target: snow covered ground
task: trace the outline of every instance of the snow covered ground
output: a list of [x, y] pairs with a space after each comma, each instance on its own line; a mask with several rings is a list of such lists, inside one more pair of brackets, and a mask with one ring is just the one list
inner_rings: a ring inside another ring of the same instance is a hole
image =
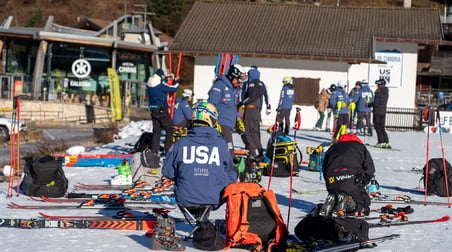
[[[0, 247], [5, 251], [146, 251], [150, 246], [150, 239], [144, 236], [145, 231], [88, 230], [66, 229], [26, 229], [0, 228]], [[392, 146], [401, 151], [394, 151], [369, 148], [376, 166], [376, 177], [381, 187], [382, 192], [398, 193], [399, 191], [391, 190], [392, 185], [412, 189], [417, 186], [421, 175], [418, 171], [424, 166], [426, 159], [426, 133], [420, 132], [388, 132]], [[330, 141], [330, 133], [305, 130], [299, 130], [296, 135], [299, 146], [303, 153], [303, 169], [299, 175], [293, 179], [293, 188], [299, 191], [310, 191], [302, 194], [292, 194], [292, 206], [288, 219], [290, 191], [289, 178], [273, 178], [270, 186], [276, 193], [281, 212], [287, 221], [287, 217], [291, 233], [301, 217], [305, 215], [318, 203], [322, 202], [327, 195], [323, 179], [321, 181], [319, 172], [306, 171], [308, 157], [306, 153], [306, 146], [316, 146], [325, 141]], [[372, 251], [448, 251], [450, 248], [451, 222], [402, 226], [386, 228], [374, 228], [370, 230], [370, 238], [391, 234], [401, 234], [400, 238], [381, 243]], [[118, 173], [115, 169], [94, 167], [88, 168], [65, 167], [65, 171], [70, 183], [68, 192], [74, 191], [73, 185], [78, 182], [100, 184], [107, 184], [112, 177]], [[149, 130], [150, 121], [143, 121], [127, 125], [120, 131], [121, 138], [113, 143], [88, 151], [98, 153], [127, 151], [134, 144], [141, 134], [141, 130]], [[20, 210], [10, 209], [5, 206], [9, 202], [15, 202], [25, 204], [35, 203], [23, 195], [6, 198], [7, 183], [0, 183], [0, 218], [37, 218], [39, 210]], [[409, 220], [426, 219], [432, 219], [451, 214], [451, 209], [446, 206], [420, 205], [411, 205], [415, 212], [408, 216]], [[80, 214], [87, 215], [110, 215], [115, 212], [91, 210], [43, 210], [47, 213], [53, 214], [70, 215]], [[430, 134], [430, 158], [441, 157], [440, 134]], [[446, 158], [452, 161], [452, 134], [442, 134]], [[187, 234], [192, 228], [186, 223], [177, 223], [177, 233], [181, 235]], [[214, 218], [224, 218], [224, 207], [210, 214]], [[365, 143], [376, 144], [376, 136], [362, 138]], [[428, 201], [436, 201], [447, 202], [447, 198], [428, 196]], [[235, 135], [235, 146], [244, 147], [239, 136]], [[266, 143], [269, 136], [262, 127], [262, 142]], [[413, 199], [423, 200], [425, 196], [417, 194], [409, 194]], [[268, 185], [268, 177], [263, 177], [261, 183], [266, 189]], [[179, 210], [173, 210], [170, 215], [181, 217]], [[378, 208], [385, 205], [373, 203], [371, 209]], [[187, 243], [187, 251], [196, 251], [191, 245]], [[408, 204], [399, 204], [394, 206], [405, 206]]]

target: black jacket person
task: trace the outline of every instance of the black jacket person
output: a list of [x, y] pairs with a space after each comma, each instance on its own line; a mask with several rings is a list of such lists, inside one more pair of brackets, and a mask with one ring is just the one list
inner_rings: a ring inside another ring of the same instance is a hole
[[248, 149], [253, 158], [260, 161], [263, 159], [263, 150], [261, 142], [259, 130], [260, 130], [260, 107], [262, 103], [265, 88], [263, 83], [256, 79], [248, 83], [248, 88], [244, 100], [240, 102], [238, 106], [245, 106], [243, 121], [245, 125], [244, 141], [246, 149]]
[[[340, 137], [337, 143], [333, 144], [327, 151], [323, 163], [323, 173], [328, 193], [338, 197], [341, 193], [351, 197], [356, 204], [356, 211], [361, 213], [368, 214], [369, 212], [370, 199], [365, 189], [366, 185], [370, 182], [374, 175], [375, 169], [372, 157], [360, 138], [352, 134], [345, 134]], [[327, 215], [331, 214], [331, 210], [345, 210], [344, 209], [332, 208]], [[338, 205], [340, 200], [336, 198]]]

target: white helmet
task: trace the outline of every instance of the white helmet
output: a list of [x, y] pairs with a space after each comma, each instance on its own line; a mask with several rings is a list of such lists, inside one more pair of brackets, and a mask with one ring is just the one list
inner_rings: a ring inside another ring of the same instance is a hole
[[182, 93], [182, 96], [185, 97], [189, 97], [193, 96], [193, 94], [192, 90], [188, 89], [184, 89]]
[[343, 89], [347, 86], [347, 82], [345, 80], [341, 80], [337, 82], [336, 86]]

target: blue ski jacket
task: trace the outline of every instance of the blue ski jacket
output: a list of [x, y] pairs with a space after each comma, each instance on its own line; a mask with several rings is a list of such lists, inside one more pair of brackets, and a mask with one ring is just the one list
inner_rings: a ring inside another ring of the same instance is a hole
[[147, 87], [149, 103], [149, 109], [152, 109], [162, 107], [168, 107], [167, 98], [167, 93], [176, 92], [178, 88], [179, 84], [177, 83], [176, 83], [172, 86], [167, 85], [164, 78], [156, 74], [155, 74], [151, 77], [150, 77], [147, 83]]
[[373, 92], [368, 85], [363, 84], [361, 87], [352, 99], [353, 99], [353, 101], [357, 103], [357, 111], [360, 112], [371, 112], [373, 103], [374, 103], [374, 94]]
[[[341, 88], [336, 88], [336, 89], [332, 94], [330, 98], [330, 104], [334, 109], [334, 114], [336, 114], [339, 112], [339, 114], [348, 114], [348, 106], [350, 102], [350, 99], [347, 93]], [[338, 112], [338, 102], [343, 102], [344, 104], [345, 105], [341, 107], [339, 111]]]
[[233, 167], [232, 158], [229, 152], [228, 147], [224, 139], [216, 129], [209, 127], [195, 126], [190, 129], [187, 136], [182, 138], [174, 143], [167, 155], [162, 170], [162, 175], [167, 178], [175, 182], [174, 191], [177, 203], [187, 206], [203, 204], [212, 205], [216, 208], [220, 206], [223, 200], [221, 200], [224, 188], [229, 184], [237, 181], [237, 175]]
[[231, 128], [235, 128], [236, 121], [239, 116], [237, 109], [238, 100], [238, 91], [235, 90], [231, 82], [224, 75], [220, 75], [215, 81], [212, 86], [208, 93], [208, 102], [213, 104], [217, 108], [219, 116], [219, 121], [220, 125], [224, 125]]
[[188, 98], [184, 97], [178, 97], [176, 100], [174, 109], [173, 120], [173, 125], [177, 125], [178, 124], [184, 120], [191, 121], [192, 119], [192, 108], [188, 100]]
[[[243, 83], [241, 95], [241, 101], [243, 101], [246, 97], [247, 90], [250, 83], [254, 80], [258, 80], [264, 88], [264, 93], [263, 93], [265, 105], [269, 105], [268, 95], [265, 83], [260, 80], [260, 71], [254, 68], [252, 68], [248, 71], [247, 76], [248, 74], [248, 79], [247, 81]], [[262, 104], [261, 103], [260, 108], [262, 108]]]
[[280, 98], [278, 106], [278, 109], [290, 109], [292, 108], [295, 97], [295, 92], [293, 86], [294, 85], [287, 84], [285, 86], [284, 84], [281, 90], [280, 97]]

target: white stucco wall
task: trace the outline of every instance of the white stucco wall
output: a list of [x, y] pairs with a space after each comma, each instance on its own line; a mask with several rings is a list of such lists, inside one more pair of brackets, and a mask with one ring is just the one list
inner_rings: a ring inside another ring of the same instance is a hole
[[[346, 63], [336, 62], [291, 60], [283, 59], [257, 58], [248, 58], [240, 57], [238, 62], [248, 70], [251, 65], [257, 65], [261, 75], [261, 80], [266, 84], [270, 102], [272, 106], [272, 113], [268, 116], [262, 111], [262, 120], [264, 125], [273, 125], [276, 114], [275, 110], [277, 106], [282, 85], [282, 78], [285, 76], [291, 76], [299, 78], [320, 78], [320, 89], [329, 87], [332, 83], [336, 83], [340, 80], [348, 80], [349, 84], [349, 89], [353, 87], [355, 82], [363, 79], [368, 80], [369, 64], [350, 65]], [[413, 44], [403, 44], [379, 43], [376, 50], [400, 50], [403, 54], [402, 77], [402, 87], [390, 88], [389, 107], [393, 107], [414, 108], [416, 84], [417, 45]], [[194, 81], [194, 102], [198, 99], [207, 99], [209, 90], [214, 80], [214, 72], [216, 57], [206, 57], [204, 56], [195, 58]], [[308, 129], [313, 128], [315, 123], [318, 118], [318, 114], [313, 106], [298, 106], [302, 109], [301, 114], [301, 128]], [[374, 80], [370, 80], [371, 88], [375, 90]], [[292, 121], [295, 116], [295, 108], [292, 111]]]

